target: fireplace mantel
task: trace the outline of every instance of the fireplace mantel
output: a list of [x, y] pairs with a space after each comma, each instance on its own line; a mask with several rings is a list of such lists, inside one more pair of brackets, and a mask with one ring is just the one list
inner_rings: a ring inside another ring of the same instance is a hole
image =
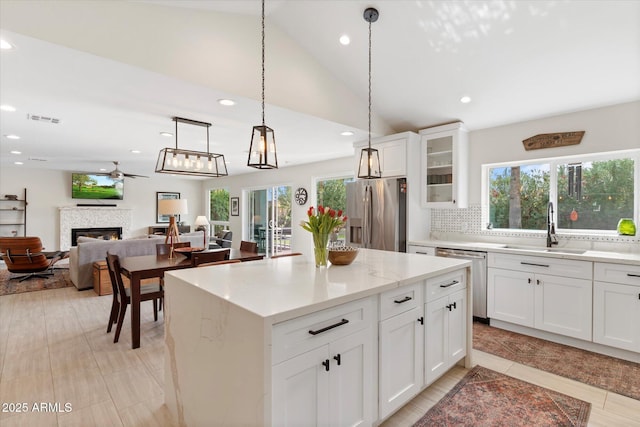
[[109, 227], [122, 227], [122, 234], [123, 238], [130, 237], [132, 218], [132, 209], [128, 208], [110, 207], [60, 207], [60, 250], [69, 250], [71, 243], [71, 229], [76, 228]]

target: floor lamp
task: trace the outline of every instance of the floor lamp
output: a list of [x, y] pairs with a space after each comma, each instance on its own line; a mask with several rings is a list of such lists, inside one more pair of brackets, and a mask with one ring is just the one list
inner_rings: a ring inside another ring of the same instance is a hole
[[179, 242], [179, 233], [176, 222], [176, 215], [181, 215], [188, 214], [187, 199], [163, 199], [158, 201], [158, 213], [161, 215], [170, 215], [169, 225], [165, 240], [165, 244], [171, 244], [170, 253], [170, 258], [174, 257], [173, 256], [174, 243]]
[[196, 217], [194, 224], [197, 228], [196, 227], [196, 231], [202, 228], [204, 234], [203, 247], [205, 250], [208, 249], [207, 238], [208, 234], [207, 232], [209, 224], [209, 223], [208, 219], [204, 216], [201, 215]]

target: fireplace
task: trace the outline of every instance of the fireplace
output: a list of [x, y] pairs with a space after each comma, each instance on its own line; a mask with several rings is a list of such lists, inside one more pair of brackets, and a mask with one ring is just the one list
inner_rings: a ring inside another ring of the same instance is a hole
[[93, 228], [75, 228], [71, 229], [71, 246], [77, 246], [77, 240], [79, 236], [90, 237], [95, 239], [104, 240], [118, 240], [122, 238], [122, 227], [95, 227]]

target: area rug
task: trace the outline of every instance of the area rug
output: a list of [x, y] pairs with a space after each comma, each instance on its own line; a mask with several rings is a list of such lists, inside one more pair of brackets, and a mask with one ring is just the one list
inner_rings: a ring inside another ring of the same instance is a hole
[[56, 289], [73, 286], [69, 276], [69, 269], [55, 268], [53, 276], [46, 278], [33, 278], [20, 282], [17, 279], [9, 280], [11, 273], [6, 269], [0, 269], [0, 296], [28, 292], [50, 289]]
[[627, 361], [524, 335], [496, 328], [480, 323], [473, 323], [473, 348], [488, 353], [519, 363], [619, 394], [635, 399], [640, 401], [640, 364]]
[[591, 407], [590, 403], [496, 372], [480, 366], [477, 366], [466, 374], [464, 378], [417, 422], [413, 427], [454, 426], [485, 427], [506, 426], [512, 427], [525, 426], [587, 426]]

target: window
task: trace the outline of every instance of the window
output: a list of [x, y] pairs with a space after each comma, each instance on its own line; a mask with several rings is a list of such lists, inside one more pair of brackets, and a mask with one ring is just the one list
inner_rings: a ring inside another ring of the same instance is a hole
[[[316, 186], [317, 202], [319, 206], [327, 206], [337, 211], [341, 210], [346, 212], [346, 189], [345, 184], [354, 180], [352, 176], [347, 178], [333, 178], [318, 180]], [[337, 243], [345, 244], [346, 239], [346, 231], [343, 227], [338, 233], [337, 238]]]
[[209, 218], [211, 225], [211, 234], [215, 235], [222, 230], [229, 229], [229, 211], [230, 201], [228, 189], [211, 189], [209, 195], [210, 195]]
[[549, 200], [557, 207], [555, 221], [559, 230], [568, 231], [614, 231], [620, 218], [633, 218], [638, 221], [638, 201], [640, 150], [615, 152], [524, 162], [515, 162], [508, 164], [483, 165], [483, 172], [487, 178], [486, 201], [489, 208], [487, 221], [494, 229], [545, 230], [547, 222], [547, 207]]

